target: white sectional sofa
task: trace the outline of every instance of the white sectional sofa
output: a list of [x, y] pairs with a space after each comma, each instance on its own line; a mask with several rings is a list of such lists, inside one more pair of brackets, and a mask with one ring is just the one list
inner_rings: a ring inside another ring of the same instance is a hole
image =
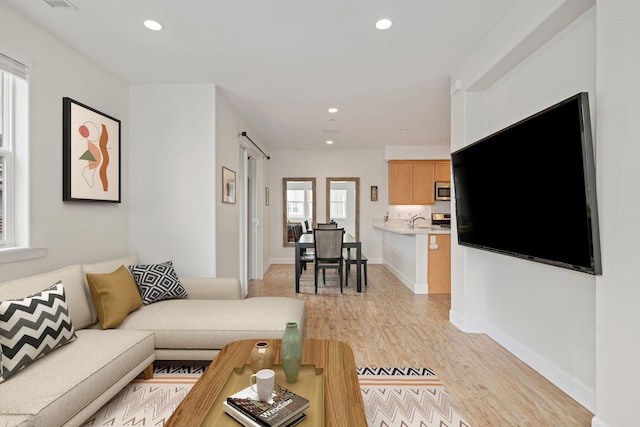
[[60, 281], [63, 285], [69, 314], [77, 338], [38, 359], [0, 383], [0, 426], [42, 426], [79, 425], [100, 408], [155, 360], [212, 360], [224, 345], [239, 339], [281, 338], [288, 321], [298, 322], [301, 333], [304, 326], [305, 309], [304, 300], [282, 297], [262, 297], [242, 299], [239, 280], [219, 278], [179, 278], [187, 294], [187, 298], [165, 300], [142, 306], [131, 313], [115, 328], [102, 330], [86, 280], [86, 274], [108, 274], [122, 266], [139, 265], [137, 254], [88, 265], [75, 265], [51, 272], [0, 284], [0, 301], [23, 298], [39, 292]]

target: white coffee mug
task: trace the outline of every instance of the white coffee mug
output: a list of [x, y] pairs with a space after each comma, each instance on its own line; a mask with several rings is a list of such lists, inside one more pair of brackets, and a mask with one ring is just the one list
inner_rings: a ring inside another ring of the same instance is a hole
[[275, 372], [270, 369], [262, 369], [255, 374], [251, 375], [250, 380], [250, 386], [251, 390], [257, 393], [260, 401], [268, 402], [271, 398], [274, 390], [275, 380]]

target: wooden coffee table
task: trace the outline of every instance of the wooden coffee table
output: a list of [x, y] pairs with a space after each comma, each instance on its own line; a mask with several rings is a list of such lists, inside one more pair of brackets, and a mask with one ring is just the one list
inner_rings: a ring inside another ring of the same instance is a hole
[[[332, 340], [303, 340], [303, 365], [314, 365], [323, 370], [324, 392], [324, 425], [329, 426], [367, 427], [367, 423], [352, 350], [346, 343]], [[250, 353], [257, 340], [244, 340], [231, 343], [224, 347], [206, 371], [178, 407], [164, 426], [201, 426], [211, 411], [224, 411], [220, 408], [212, 408], [231, 373], [250, 362]], [[269, 342], [275, 353], [276, 364], [280, 361], [281, 340], [263, 340]], [[240, 425], [228, 416], [229, 425]], [[299, 425], [300, 427], [311, 423], [312, 419], [308, 419]]]

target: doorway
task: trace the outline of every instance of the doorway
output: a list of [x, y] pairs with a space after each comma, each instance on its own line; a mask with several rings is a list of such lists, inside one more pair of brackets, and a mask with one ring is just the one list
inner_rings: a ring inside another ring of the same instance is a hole
[[262, 227], [264, 212], [261, 196], [262, 192], [257, 190], [263, 187], [263, 158], [253, 153], [247, 147], [240, 145], [240, 176], [239, 181], [240, 191], [239, 204], [240, 258], [240, 278], [243, 297], [248, 291], [249, 280], [262, 279], [263, 273], [263, 246]]

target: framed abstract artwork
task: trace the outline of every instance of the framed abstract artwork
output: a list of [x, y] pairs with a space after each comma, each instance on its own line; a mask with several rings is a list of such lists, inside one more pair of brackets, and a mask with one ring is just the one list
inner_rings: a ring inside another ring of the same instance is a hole
[[233, 171], [225, 167], [222, 167], [222, 202], [235, 204], [236, 200], [236, 173]]
[[111, 202], [116, 203], [121, 203], [121, 121], [65, 96], [63, 100], [63, 201]]

